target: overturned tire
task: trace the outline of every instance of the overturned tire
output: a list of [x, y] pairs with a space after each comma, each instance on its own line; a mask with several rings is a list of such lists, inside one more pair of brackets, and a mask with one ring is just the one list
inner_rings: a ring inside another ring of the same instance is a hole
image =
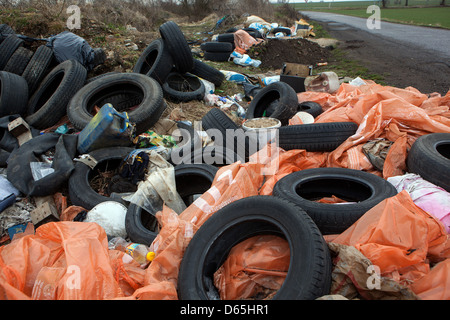
[[294, 116], [297, 111], [298, 103], [298, 98], [294, 89], [286, 83], [282, 82], [273, 82], [259, 91], [257, 93], [254, 98], [250, 103], [247, 111], [246, 118], [249, 119], [263, 117], [270, 117], [280, 119], [282, 126], [288, 125], [289, 119]]
[[144, 50], [140, 56], [133, 69], [133, 72], [144, 74], [153, 78], [159, 82], [160, 84], [164, 83], [167, 77], [173, 68], [173, 60], [171, 55], [168, 50], [164, 40], [160, 39], [156, 39], [149, 44]]
[[119, 168], [122, 161], [134, 148], [120, 147], [114, 147], [95, 150], [88, 154], [97, 161], [96, 166], [92, 169], [84, 163], [77, 162], [68, 182], [69, 198], [73, 205], [77, 205], [89, 210], [102, 202], [111, 200], [111, 198], [100, 194], [92, 188], [90, 181], [95, 175], [96, 172], [101, 172], [107, 170], [105, 169], [112, 170]]
[[[223, 147], [234, 151], [239, 157], [247, 160], [250, 155], [250, 144], [256, 142], [256, 139], [251, 139], [240, 126], [239, 126], [224, 112], [218, 108], [213, 108], [202, 117], [202, 127], [214, 142], [214, 145]], [[257, 151], [255, 146], [255, 151]]]
[[24, 41], [16, 36], [15, 34], [9, 34], [0, 44], [0, 70], [4, 70], [5, 67], [8, 61], [17, 49], [23, 45]]
[[28, 124], [38, 129], [46, 129], [56, 124], [67, 112], [67, 105], [71, 99], [83, 85], [86, 79], [87, 71], [77, 60], [68, 60], [63, 62], [51, 70], [31, 97], [29, 101], [26, 120]]
[[200, 45], [200, 47], [202, 51], [213, 52], [230, 52], [230, 54], [233, 50], [233, 46], [232, 43], [228, 42], [224, 42], [212, 41], [210, 42], [205, 42]]
[[[193, 203], [193, 196], [205, 193], [211, 186], [218, 168], [205, 164], [192, 164], [190, 165], [183, 165], [175, 166], [174, 171], [177, 191], [184, 202], [187, 207]], [[135, 204], [130, 203], [126, 216], [125, 225], [129, 238], [134, 242], [150, 245], [158, 234], [158, 224], [155, 217], [156, 212], [149, 212]]]
[[53, 50], [45, 45], [40, 45], [36, 50], [33, 55], [22, 74], [22, 76], [27, 82], [30, 96], [34, 93], [36, 89], [47, 74], [49, 70], [51, 63], [53, 59]]
[[194, 75], [211, 82], [217, 87], [218, 87], [222, 84], [225, 79], [225, 75], [220, 71], [213, 67], [199, 60], [195, 59], [194, 60], [194, 66], [191, 72]]
[[220, 299], [219, 294], [213, 284], [214, 273], [221, 267], [231, 249], [240, 242], [253, 236], [264, 234], [272, 234], [285, 238], [289, 245], [290, 251], [290, 262], [288, 271], [282, 286], [274, 296], [273, 300], [312, 300], [329, 293], [331, 282], [331, 260], [329, 251], [325, 242], [317, 227], [307, 214], [299, 207], [285, 200], [269, 196], [255, 196], [238, 200], [224, 207], [212, 215], [200, 228], [195, 234], [188, 246], [181, 261], [178, 279], [178, 297], [182, 300], [197, 300]]
[[217, 62], [224, 62], [229, 60], [231, 52], [213, 52], [205, 51], [204, 54], [204, 59], [207, 60]]
[[169, 52], [173, 59], [173, 62], [177, 71], [181, 73], [185, 73], [191, 71], [193, 67], [193, 58], [191, 50], [189, 46], [183, 33], [177, 24], [173, 21], [168, 21], [163, 24], [159, 27], [159, 31], [162, 38], [166, 44]]
[[27, 108], [28, 96], [28, 87], [26, 82], [24, 78], [16, 74], [11, 73], [4, 71], [0, 71], [0, 117], [17, 114], [25, 116]]
[[422, 135], [414, 142], [407, 156], [407, 163], [408, 171], [419, 175], [424, 179], [450, 192], [450, 133], [432, 133], [430, 134]]
[[165, 98], [173, 102], [186, 102], [196, 100], [202, 100], [205, 95], [205, 87], [202, 81], [198, 77], [188, 73], [184, 74], [173, 72], [170, 73], [162, 87]]
[[[130, 121], [136, 124], [136, 134], [140, 134], [146, 131], [158, 121], [165, 109], [166, 105], [163, 100], [163, 95], [161, 87], [158, 82], [154, 79], [142, 74], [132, 73], [118, 73], [108, 75], [97, 79], [83, 86], [73, 97], [68, 105], [67, 113], [70, 121], [78, 130], [82, 130], [90, 121], [93, 117], [95, 113], [95, 105], [100, 107], [106, 103], [111, 103], [117, 111], [127, 111]], [[126, 109], [134, 107], [131, 111]]]
[[355, 134], [358, 128], [358, 124], [351, 122], [332, 122], [328, 123], [316, 123], [297, 125], [291, 125], [278, 128], [279, 136], [279, 145], [283, 150], [304, 149], [308, 151], [320, 151], [325, 152], [334, 150], [351, 136]]
[[[343, 232], [355, 222], [370, 209], [385, 199], [393, 196], [397, 194], [395, 187], [387, 181], [380, 177], [370, 173], [358, 170], [343, 168], [314, 168], [303, 170], [289, 174], [278, 181], [274, 186], [273, 195], [296, 204], [307, 212], [323, 234], [338, 234]], [[349, 203], [338, 204], [322, 203], [316, 201], [323, 197], [335, 196]]]
[[240, 155], [236, 153], [233, 149], [226, 148], [222, 146], [208, 146], [204, 147], [197, 147], [193, 150], [189, 150], [188, 152], [178, 152], [176, 153], [172, 152], [171, 157], [171, 161], [174, 165], [187, 164], [208, 164], [219, 167], [237, 162], [245, 163], [246, 159]]
[[306, 112], [310, 114], [315, 118], [322, 113], [323, 113], [323, 109], [321, 105], [315, 102], [311, 101], [304, 101], [298, 105], [297, 111], [301, 111]]
[[34, 53], [30, 50], [24, 47], [19, 47], [10, 58], [5, 66], [4, 71], [10, 72], [21, 76]]

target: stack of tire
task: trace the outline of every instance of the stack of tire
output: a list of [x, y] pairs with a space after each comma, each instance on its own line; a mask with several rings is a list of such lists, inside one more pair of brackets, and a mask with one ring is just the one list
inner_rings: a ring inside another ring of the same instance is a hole
[[234, 51], [234, 46], [232, 43], [228, 42], [210, 41], [212, 42], [206, 42], [202, 43], [200, 47], [204, 55], [204, 59], [211, 61], [221, 62], [230, 60], [230, 54]]
[[220, 86], [224, 80], [224, 76], [221, 72], [201, 61], [194, 58], [188, 43], [184, 35], [177, 24], [172, 21], [168, 21], [160, 26], [159, 31], [161, 37], [151, 42], [144, 50], [134, 67], [133, 71], [136, 73], [144, 74], [157, 80], [162, 87], [164, 98], [173, 102], [185, 102], [195, 100], [203, 100], [205, 93], [205, 87], [200, 78], [210, 81], [216, 86]]
[[71, 98], [84, 84], [87, 73], [86, 69], [77, 61], [69, 60], [59, 64], [55, 63], [52, 49], [44, 45], [39, 46], [34, 52], [24, 46], [24, 41], [16, 35], [12, 28], [4, 24], [0, 26], [0, 31], [2, 40], [0, 44], [0, 75], [1, 83], [0, 108], [0, 115], [18, 115], [24, 118], [29, 125], [37, 129], [44, 129], [55, 125], [66, 113], [66, 107]]

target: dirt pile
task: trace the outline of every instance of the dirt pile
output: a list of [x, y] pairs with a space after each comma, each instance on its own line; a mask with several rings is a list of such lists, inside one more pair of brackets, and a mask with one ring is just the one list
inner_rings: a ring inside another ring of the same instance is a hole
[[262, 43], [252, 48], [249, 53], [252, 58], [260, 60], [262, 61], [260, 68], [265, 70], [272, 69], [278, 69], [282, 67], [283, 63], [287, 62], [289, 63], [310, 64], [315, 65], [316, 63], [325, 62], [329, 59], [331, 53], [329, 49], [323, 48], [319, 45], [306, 39], [299, 38], [297, 39], [268, 39]]

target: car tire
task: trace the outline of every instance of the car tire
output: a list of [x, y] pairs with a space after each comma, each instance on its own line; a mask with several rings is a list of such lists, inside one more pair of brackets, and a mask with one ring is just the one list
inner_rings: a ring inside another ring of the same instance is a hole
[[[320, 168], [306, 169], [289, 174], [278, 181], [275, 185], [273, 191], [274, 196], [290, 201], [305, 210], [315, 223], [323, 234], [337, 234], [341, 233], [347, 229], [369, 210], [385, 199], [396, 195], [397, 192], [394, 186], [384, 179], [374, 174], [358, 170], [343, 168], [327, 168]], [[334, 196], [349, 202], [341, 204], [320, 203], [316, 201], [323, 197], [329, 197]]]
[[90, 180], [96, 170], [102, 170], [107, 167], [109, 171], [119, 167], [122, 161], [130, 152], [134, 150], [133, 148], [123, 147], [113, 147], [94, 150], [88, 154], [97, 161], [96, 166], [92, 169], [87, 165], [81, 162], [77, 162], [68, 182], [69, 199], [73, 205], [80, 206], [87, 210], [91, 209], [101, 202], [113, 200], [110, 197], [104, 196], [95, 191], [90, 184]]
[[177, 24], [173, 21], [168, 21], [163, 24], [159, 27], [159, 31], [162, 38], [165, 42], [168, 48], [168, 50], [173, 59], [173, 62], [177, 71], [180, 73], [184, 73], [192, 71], [193, 66], [193, 58], [191, 50], [187, 41], [183, 33]]
[[407, 165], [408, 171], [419, 175], [424, 179], [435, 185], [441, 187], [450, 193], [450, 133], [432, 133], [430, 134], [422, 135], [413, 143], [407, 157]]
[[270, 84], [258, 91], [254, 98], [250, 103], [247, 110], [246, 117], [248, 119], [263, 117], [270, 117], [275, 118], [281, 121], [282, 126], [288, 125], [289, 119], [293, 117], [297, 111], [298, 103], [297, 95], [294, 89], [286, 83], [282, 82], [275, 82]]
[[351, 122], [331, 122], [329, 123], [314, 123], [298, 125], [292, 125], [281, 127], [278, 130], [279, 147], [285, 150], [300, 149], [304, 149], [308, 151], [320, 151], [325, 152], [334, 150], [351, 136], [355, 134], [358, 128], [358, 124]]
[[27, 109], [28, 95], [28, 86], [24, 78], [17, 74], [11, 73], [4, 71], [0, 71], [0, 117], [18, 114], [23, 117], [26, 113]]
[[45, 129], [54, 125], [67, 114], [67, 105], [71, 99], [83, 85], [86, 79], [87, 71], [84, 66], [75, 60], [67, 60], [58, 65], [49, 72], [30, 99], [28, 105], [27, 116], [25, 120], [30, 125], [38, 129]]
[[[76, 129], [81, 130], [90, 122], [93, 117], [93, 111], [95, 106], [101, 106], [107, 103], [111, 103], [117, 111], [127, 111], [130, 121], [136, 125], [136, 134], [140, 134], [146, 131], [157, 122], [166, 108], [161, 87], [156, 80], [143, 74], [131, 73], [118, 73], [108, 75], [97, 79], [84, 86], [74, 95], [69, 104], [67, 112], [70, 121]], [[131, 111], [126, 109], [134, 107]]]
[[290, 250], [290, 259], [289, 268], [285, 279], [281, 287], [273, 297], [273, 300], [313, 300], [323, 295], [328, 294], [331, 286], [331, 272], [332, 264], [329, 249], [317, 227], [307, 214], [299, 207], [285, 200], [269, 196], [253, 196], [234, 201], [216, 212], [198, 229], [189, 243], [184, 254], [180, 265], [178, 277], [178, 296], [180, 300], [216, 300], [220, 299], [219, 293], [214, 286], [214, 274], [222, 265], [233, 247], [244, 240], [262, 234], [274, 234], [287, 240]]
[[[175, 178], [177, 190], [187, 207], [192, 204], [194, 195], [202, 194], [208, 190], [211, 186], [218, 168], [205, 164], [192, 164], [190, 165], [179, 165], [174, 167]], [[126, 216], [125, 225], [127, 233], [131, 241], [147, 245], [151, 244], [158, 234], [158, 224], [155, 216], [156, 212], [149, 212], [134, 203], [129, 204]]]
[[173, 68], [173, 62], [172, 57], [167, 49], [165, 41], [161, 39], [156, 39], [149, 44], [144, 50], [138, 59], [133, 69], [133, 72], [138, 73], [144, 74], [155, 79], [158, 83], [162, 85]]

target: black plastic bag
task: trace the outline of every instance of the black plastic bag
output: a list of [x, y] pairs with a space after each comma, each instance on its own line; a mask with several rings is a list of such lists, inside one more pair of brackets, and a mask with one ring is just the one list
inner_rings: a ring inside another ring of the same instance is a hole
[[52, 48], [56, 60], [60, 63], [64, 61], [73, 59], [79, 62], [89, 71], [93, 69], [96, 66], [104, 62], [105, 58], [105, 54], [101, 48], [93, 49], [85, 39], [68, 31], [64, 31], [52, 37], [48, 38], [47, 46]]
[[[21, 116], [17, 114], [15, 115], [11, 115], [0, 118], [0, 167], [7, 167], [7, 161], [12, 151], [18, 148], [19, 144], [17, 138], [12, 135], [8, 129], [8, 124]], [[39, 135], [39, 131], [37, 129], [30, 127], [30, 130], [33, 137]]]
[[[12, 152], [8, 160], [7, 173], [7, 179], [20, 191], [27, 196], [44, 196], [51, 195], [59, 191], [61, 186], [68, 180], [74, 168], [73, 158], [74, 160], [77, 150], [77, 135], [63, 135], [55, 133], [46, 133], [30, 140], [19, 147]], [[31, 163], [43, 162], [41, 156], [54, 148], [53, 160], [51, 164], [52, 172], [37, 180], [33, 177], [33, 173], [31, 167]]]

